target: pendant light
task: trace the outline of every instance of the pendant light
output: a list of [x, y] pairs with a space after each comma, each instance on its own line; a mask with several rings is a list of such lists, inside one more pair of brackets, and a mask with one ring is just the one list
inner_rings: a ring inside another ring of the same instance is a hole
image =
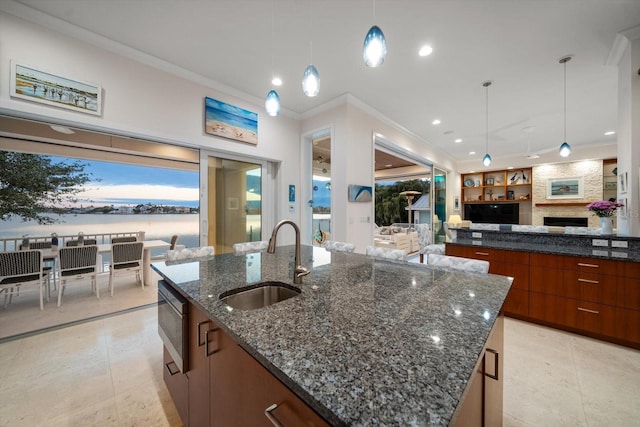
[[[275, 117], [279, 115], [281, 108], [280, 98], [277, 92], [273, 89], [268, 92], [265, 101], [265, 107], [266, 113], [270, 116]], [[272, 82], [273, 80], [273, 69], [274, 61], [273, 57], [274, 41], [274, 18], [273, 1], [272, 4], [271, 36], [272, 56]]]
[[490, 81], [485, 81], [482, 86], [486, 88], [486, 146], [485, 155], [483, 158], [482, 162], [485, 167], [491, 166], [492, 159], [489, 153], [489, 100], [488, 89], [492, 82]]
[[[377, 25], [373, 25], [367, 33], [365, 37], [363, 48], [363, 59], [366, 65], [373, 68], [377, 67], [383, 64], [387, 53], [385, 36], [382, 31]], [[373, 17], [375, 20], [375, 0], [373, 0]]]
[[[312, 41], [310, 41], [310, 65], [307, 66], [303, 74], [302, 85], [303, 91], [306, 96], [311, 97], [315, 97], [319, 93], [320, 83], [320, 79], [319, 74], [317, 68], [313, 65], [312, 50]], [[311, 28], [310, 32], [312, 35], [312, 2], [310, 2], [310, 14]]]
[[559, 60], [559, 64], [560, 63], [564, 65], [564, 138], [563, 142], [560, 147], [559, 152], [560, 156], [564, 157], [568, 157], [571, 153], [571, 146], [567, 143], [566, 130], [566, 115], [567, 117], [566, 110], [567, 110], [566, 105], [566, 63], [572, 59], [572, 56], [567, 56]]

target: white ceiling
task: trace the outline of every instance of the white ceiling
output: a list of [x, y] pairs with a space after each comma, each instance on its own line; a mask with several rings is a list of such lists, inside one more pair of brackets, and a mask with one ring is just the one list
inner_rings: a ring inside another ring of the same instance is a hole
[[[604, 65], [618, 33], [640, 24], [640, 0], [375, 0], [181, 0], [17, 0], [23, 4], [257, 98], [263, 98], [271, 88], [272, 73], [281, 77], [285, 84], [278, 89], [284, 110], [300, 115], [348, 92], [431, 144], [447, 152], [460, 163], [477, 158], [478, 167], [485, 150], [485, 80], [494, 81], [489, 90], [489, 150], [494, 159], [555, 151], [563, 140], [563, 66], [557, 61], [568, 54], [576, 55], [567, 65], [567, 139], [574, 148], [615, 143], [616, 136], [603, 136], [604, 132], [617, 129], [617, 67]], [[384, 65], [370, 70], [362, 62], [362, 42], [367, 31], [375, 22], [387, 37], [388, 54]], [[300, 79], [310, 60], [312, 43], [312, 60], [321, 75], [321, 91], [315, 99], [303, 96]], [[417, 51], [425, 43], [435, 48], [431, 56], [418, 58]], [[443, 122], [437, 126], [430, 124], [436, 117]], [[462, 137], [463, 143], [452, 142]]]

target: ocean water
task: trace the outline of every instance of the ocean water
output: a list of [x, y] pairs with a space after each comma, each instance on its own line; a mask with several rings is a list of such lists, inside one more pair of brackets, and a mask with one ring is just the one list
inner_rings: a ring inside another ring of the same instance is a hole
[[0, 221], [0, 238], [20, 237], [26, 235], [34, 237], [49, 236], [54, 232], [60, 235], [76, 235], [82, 231], [85, 235], [107, 233], [120, 233], [144, 231], [146, 240], [157, 239], [169, 241], [174, 234], [179, 235], [178, 243], [189, 247], [199, 246], [199, 214], [170, 214], [162, 215], [140, 214], [135, 215], [85, 214], [72, 215], [66, 214], [53, 216], [58, 222], [48, 225], [41, 225], [33, 221], [23, 221], [17, 217], [7, 221]]

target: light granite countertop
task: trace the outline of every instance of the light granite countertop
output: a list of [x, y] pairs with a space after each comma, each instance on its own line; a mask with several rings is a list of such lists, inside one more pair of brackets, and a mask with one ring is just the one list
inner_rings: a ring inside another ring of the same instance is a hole
[[231, 309], [218, 299], [224, 292], [269, 280], [283, 281], [291, 285], [295, 246], [278, 247], [275, 254], [257, 253], [238, 256], [226, 254], [198, 260], [153, 263], [152, 268], [202, 310], [245, 349], [331, 424], [360, 426], [383, 425], [447, 425], [452, 418], [511, 285], [511, 279], [493, 275], [476, 275], [431, 268], [424, 265], [377, 260], [358, 254], [331, 253], [322, 248], [301, 247], [301, 263], [312, 272], [303, 278], [300, 295], [267, 307], [255, 310]]

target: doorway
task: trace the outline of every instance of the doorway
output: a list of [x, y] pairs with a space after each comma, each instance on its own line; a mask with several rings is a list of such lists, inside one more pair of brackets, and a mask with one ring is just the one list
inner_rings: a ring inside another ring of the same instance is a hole
[[229, 253], [233, 251], [232, 245], [236, 243], [262, 240], [263, 212], [262, 198], [263, 192], [263, 178], [266, 168], [266, 162], [257, 162], [240, 159], [233, 159], [207, 155], [206, 162], [202, 162], [206, 167], [206, 173], [201, 174], [206, 181], [201, 188], [207, 188], [206, 192], [202, 192], [201, 197], [206, 195], [206, 200], [201, 200], [201, 206], [206, 206], [207, 213], [202, 225], [203, 235], [203, 240], [206, 244], [215, 247], [215, 254]]

